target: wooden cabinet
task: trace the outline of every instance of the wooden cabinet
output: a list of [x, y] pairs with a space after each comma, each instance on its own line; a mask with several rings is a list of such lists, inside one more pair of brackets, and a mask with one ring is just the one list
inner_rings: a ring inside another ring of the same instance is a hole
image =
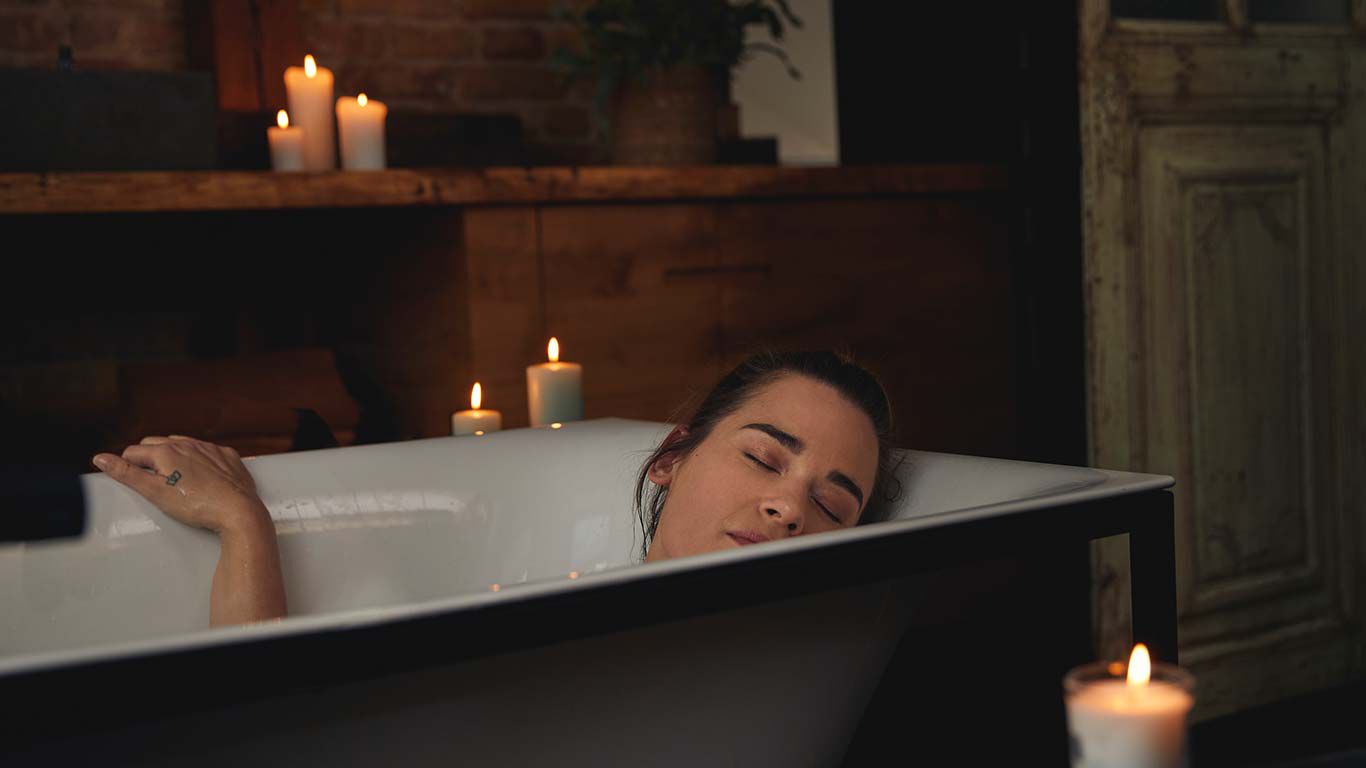
[[944, 199], [932, 196], [854, 199], [711, 201], [639, 204], [616, 203], [469, 209], [465, 214], [476, 364], [514, 404], [504, 418], [512, 426], [525, 425], [523, 366], [544, 358], [545, 339], [556, 335], [566, 358], [585, 364], [585, 416], [616, 416], [660, 420], [678, 418], [742, 357], [763, 347], [846, 349], [881, 376], [894, 404], [902, 444], [941, 450], [1010, 456], [1015, 449], [1010, 270], [1002, 197], [983, 195]]
[[[449, 414], [466, 406], [473, 381], [484, 384], [485, 406], [502, 410], [508, 429], [527, 425], [525, 367], [544, 360], [548, 337], [560, 338], [564, 358], [585, 365], [585, 417], [677, 418], [742, 356], [763, 346], [845, 348], [883, 377], [899, 418], [902, 445], [999, 456], [1015, 454], [1013, 360], [1006, 176], [1000, 167], [969, 165], [846, 168], [765, 167], [398, 170], [367, 173], [279, 174], [264, 173], [0, 174], [0, 220], [17, 241], [46, 243], [41, 279], [6, 306], [41, 333], [52, 317], [129, 316], [142, 304], [177, 311], [176, 322], [207, 324], [213, 343], [194, 350], [163, 343], [157, 354], [185, 358], [262, 354], [293, 346], [330, 348], [361, 411], [355, 438], [363, 442], [449, 435]], [[122, 342], [145, 339], [158, 323], [119, 322], [117, 343], [91, 333], [100, 346], [62, 351], [72, 357], [137, 353]], [[108, 242], [138, 243], [137, 263], [96, 259]], [[184, 284], [187, 245], [196, 263], [216, 265], [214, 278]], [[302, 381], [275, 394], [304, 408], [315, 398]], [[94, 446], [58, 447], [82, 465]], [[74, 263], [86, 279], [73, 287], [62, 272]], [[171, 270], [147, 278], [144, 264]]]

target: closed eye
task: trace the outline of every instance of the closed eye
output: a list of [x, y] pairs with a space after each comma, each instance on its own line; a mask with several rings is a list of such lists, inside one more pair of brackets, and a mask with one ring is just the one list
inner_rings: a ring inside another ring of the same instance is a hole
[[[816, 498], [812, 496], [812, 501], [834, 522], [838, 525], [842, 525], [842, 520], [828, 509]], [[747, 452], [744, 455], [756, 465], [771, 472], [778, 473], [777, 469], [767, 464], [754, 455]]]
[[759, 466], [772, 472], [777, 473], [777, 469], [767, 464], [752, 454], [746, 452], [745, 456]]
[[834, 521], [838, 525], [842, 525], [842, 520], [823, 505], [819, 500], [812, 496], [812, 501]]

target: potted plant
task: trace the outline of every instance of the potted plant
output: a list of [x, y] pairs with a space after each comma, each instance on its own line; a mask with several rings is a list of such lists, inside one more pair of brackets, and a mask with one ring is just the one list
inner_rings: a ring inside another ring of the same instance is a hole
[[[598, 0], [585, 6], [560, 8], [557, 17], [570, 21], [580, 34], [578, 47], [556, 51], [556, 61], [574, 77], [591, 78], [596, 82], [598, 119], [608, 122], [612, 162], [627, 165], [687, 165], [713, 162], [716, 151], [718, 103], [728, 87], [732, 69], [754, 53], [763, 52], [778, 56], [793, 77], [800, 77], [780, 45], [786, 24], [802, 26], [785, 0]], [[767, 29], [772, 42], [745, 42], [746, 29], [754, 24]]]

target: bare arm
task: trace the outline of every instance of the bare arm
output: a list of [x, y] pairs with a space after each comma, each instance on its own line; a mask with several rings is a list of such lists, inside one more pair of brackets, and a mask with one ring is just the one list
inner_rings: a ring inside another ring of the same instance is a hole
[[285, 596], [274, 527], [267, 510], [256, 493], [254, 481], [236, 451], [230, 448], [175, 435], [168, 437], [146, 437], [139, 445], [127, 447], [121, 456], [100, 453], [92, 460], [103, 472], [142, 495], [169, 516], [181, 522], [214, 531], [220, 536], [220, 553], [210, 592], [210, 626], [218, 626], [282, 618], [286, 613]]
[[220, 531], [220, 556], [213, 578], [210, 599], [210, 626], [239, 624], [283, 617], [286, 613], [285, 597], [274, 526], [265, 507], [258, 502], [259, 510], [244, 509], [238, 522]]

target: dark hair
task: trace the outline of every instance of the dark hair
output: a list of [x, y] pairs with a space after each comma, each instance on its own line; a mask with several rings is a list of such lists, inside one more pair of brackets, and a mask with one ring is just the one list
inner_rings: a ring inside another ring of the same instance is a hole
[[686, 434], [673, 432], [653, 451], [640, 470], [635, 487], [634, 505], [644, 536], [641, 553], [643, 559], [657, 530], [667, 493], [667, 488], [648, 484], [649, 469], [659, 460], [672, 454], [685, 456], [706, 439], [716, 424], [739, 408], [762, 387], [784, 376], [801, 375], [829, 385], [870, 417], [879, 443], [877, 472], [873, 488], [857, 524], [882, 521], [900, 492], [900, 484], [895, 475], [892, 413], [886, 393], [874, 375], [842, 352], [824, 351], [764, 351], [751, 355], [728, 373], [715, 385], [685, 422]]

